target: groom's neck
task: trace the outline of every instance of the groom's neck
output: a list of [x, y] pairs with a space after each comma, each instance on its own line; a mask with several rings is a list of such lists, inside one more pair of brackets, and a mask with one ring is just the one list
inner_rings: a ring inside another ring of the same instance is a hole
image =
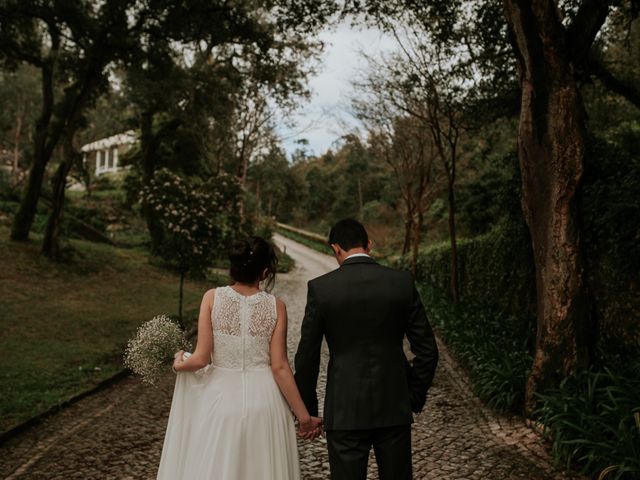
[[343, 262], [349, 257], [356, 254], [369, 254], [369, 250], [360, 247], [356, 247], [344, 252], [339, 260], [339, 264], [342, 265]]

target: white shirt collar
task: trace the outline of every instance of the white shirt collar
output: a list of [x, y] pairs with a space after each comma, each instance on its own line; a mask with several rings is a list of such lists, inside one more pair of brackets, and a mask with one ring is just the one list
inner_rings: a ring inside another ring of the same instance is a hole
[[346, 260], [350, 258], [359, 257], [369, 257], [371, 256], [365, 253], [354, 253], [356, 254], [352, 254], [345, 258], [344, 260]]

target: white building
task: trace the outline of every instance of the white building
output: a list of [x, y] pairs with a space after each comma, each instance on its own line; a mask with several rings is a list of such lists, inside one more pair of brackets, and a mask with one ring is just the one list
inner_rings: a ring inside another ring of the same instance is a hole
[[109, 172], [115, 172], [122, 171], [123, 167], [119, 163], [119, 157], [127, 151], [132, 145], [136, 143], [137, 139], [134, 131], [128, 131], [123, 133], [104, 138], [87, 144], [81, 147], [81, 151], [83, 154], [83, 165], [89, 166], [90, 170], [96, 176]]

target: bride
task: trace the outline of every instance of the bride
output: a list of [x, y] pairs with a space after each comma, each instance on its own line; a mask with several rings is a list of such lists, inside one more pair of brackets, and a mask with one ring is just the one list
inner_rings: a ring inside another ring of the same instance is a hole
[[310, 416], [301, 398], [288, 362], [286, 347], [287, 317], [285, 303], [259, 288], [260, 281], [266, 281], [268, 287], [273, 285], [277, 260], [273, 247], [261, 237], [252, 237], [234, 245], [229, 255], [232, 285], [209, 290], [203, 296], [199, 314], [197, 345], [193, 355], [177, 352], [173, 367], [177, 375], [157, 480], [196, 480], [200, 479], [247, 480], [296, 480], [300, 478], [295, 426], [291, 410], [298, 421], [298, 435], [308, 440], [321, 434], [321, 419]]

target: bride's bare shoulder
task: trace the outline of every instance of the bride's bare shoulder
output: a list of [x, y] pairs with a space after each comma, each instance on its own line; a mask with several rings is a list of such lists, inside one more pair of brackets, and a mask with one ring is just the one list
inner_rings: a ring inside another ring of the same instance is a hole
[[215, 299], [216, 293], [216, 288], [211, 288], [204, 293], [203, 296], [202, 302], [207, 304], [211, 307], [212, 306]]

